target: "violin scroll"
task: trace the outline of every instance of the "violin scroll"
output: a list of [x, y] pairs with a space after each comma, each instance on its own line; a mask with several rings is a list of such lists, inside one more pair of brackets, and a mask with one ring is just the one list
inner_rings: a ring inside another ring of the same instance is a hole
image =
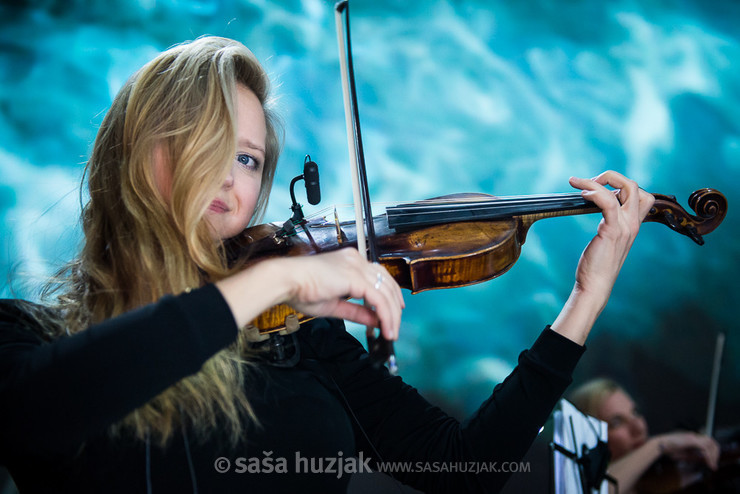
[[719, 191], [709, 188], [703, 188], [692, 193], [688, 200], [689, 207], [697, 214], [693, 216], [680, 206], [674, 196], [659, 194], [653, 194], [656, 200], [653, 206], [644, 221], [649, 221], [662, 223], [678, 233], [687, 236], [700, 245], [705, 244], [702, 236], [713, 231], [723, 220], [726, 215], [728, 206], [726, 197]]

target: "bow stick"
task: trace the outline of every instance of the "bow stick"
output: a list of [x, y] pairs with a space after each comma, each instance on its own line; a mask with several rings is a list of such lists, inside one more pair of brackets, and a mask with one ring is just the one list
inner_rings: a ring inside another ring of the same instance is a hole
[[[357, 103], [352, 60], [349, 20], [349, 6], [347, 0], [342, 0], [335, 5], [335, 18], [339, 49], [339, 56], [342, 84], [350, 163], [352, 172], [353, 193], [358, 249], [372, 262], [378, 263], [372, 212], [370, 202]], [[368, 326], [366, 332], [369, 354], [376, 363], [388, 363], [389, 372], [397, 374], [397, 366], [392, 342], [384, 338], [381, 332], [376, 336], [375, 328]], [[344, 33], [341, 21], [344, 14]], [[379, 277], [379, 282], [383, 279]]]

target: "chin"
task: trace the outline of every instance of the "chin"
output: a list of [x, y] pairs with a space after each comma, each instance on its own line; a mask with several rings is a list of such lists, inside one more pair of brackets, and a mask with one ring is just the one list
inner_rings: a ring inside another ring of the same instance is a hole
[[211, 235], [214, 240], [227, 240], [234, 237], [238, 235], [245, 230], [243, 228], [228, 225], [218, 224], [214, 222], [209, 222], [209, 227]]

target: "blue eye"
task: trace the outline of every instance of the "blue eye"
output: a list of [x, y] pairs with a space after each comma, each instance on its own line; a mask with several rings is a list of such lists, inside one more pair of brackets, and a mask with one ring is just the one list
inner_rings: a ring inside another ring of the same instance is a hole
[[244, 168], [249, 169], [258, 169], [260, 165], [251, 155], [242, 153], [237, 155], [235, 159], [237, 163]]

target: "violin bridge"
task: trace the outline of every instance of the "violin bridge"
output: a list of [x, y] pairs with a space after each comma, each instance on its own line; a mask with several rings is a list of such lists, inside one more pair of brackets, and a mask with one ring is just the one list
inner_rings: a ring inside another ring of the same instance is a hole
[[334, 207], [334, 222], [336, 230], [337, 236], [337, 243], [341, 245], [343, 242], [343, 237], [339, 219], [336, 207]]

